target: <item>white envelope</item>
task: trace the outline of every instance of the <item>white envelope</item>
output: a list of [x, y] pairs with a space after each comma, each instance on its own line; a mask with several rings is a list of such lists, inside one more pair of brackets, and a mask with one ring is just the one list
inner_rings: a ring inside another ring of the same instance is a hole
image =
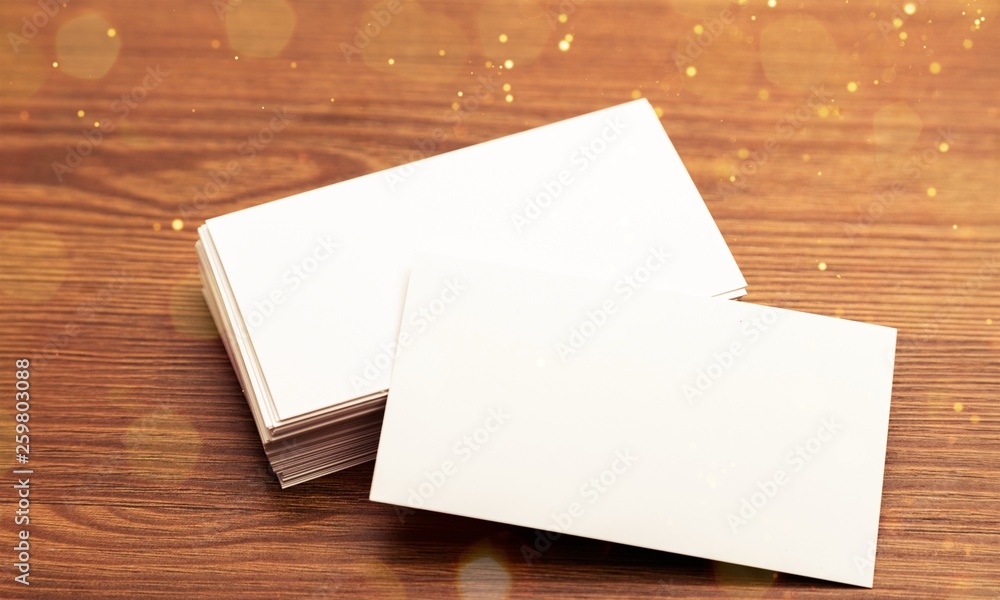
[[[635, 255], [635, 270], [625, 270], [614, 283], [435, 255], [419, 255], [412, 268], [371, 491], [372, 500], [713, 559], [862, 586], [872, 586], [887, 435], [896, 331], [890, 328], [733, 301], [676, 294], [639, 283], [642, 268], [658, 253], [654, 246]], [[521, 547], [526, 560], [537, 559], [554, 535], [538, 534], [534, 546]]]

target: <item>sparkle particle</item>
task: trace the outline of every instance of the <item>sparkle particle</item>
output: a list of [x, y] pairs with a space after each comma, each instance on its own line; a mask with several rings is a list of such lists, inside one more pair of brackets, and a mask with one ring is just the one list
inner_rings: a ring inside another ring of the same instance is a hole
[[937, 194], [937, 189], [933, 187], [928, 187], [926, 191], [927, 196], [931, 197], [935, 197]]
[[955, 402], [953, 406], [953, 410], [956, 412], [962, 412], [964, 408], [964, 405], [960, 402]]
[[823, 271], [827, 270], [827, 264], [824, 262], [820, 262], [818, 265], [818, 269], [821, 271]]
[[505, 43], [507, 42], [509, 38], [506, 34], [500, 34], [498, 38], [499, 42], [501, 43]]
[[107, 31], [107, 36], [111, 38], [112, 38], [116, 37], [117, 33], [115, 29], [110, 27]]
[[558, 48], [562, 51], [565, 52], [569, 50], [570, 48], [570, 43], [565, 40], [561, 40], [558, 44]]
[[77, 116], [81, 118], [85, 116], [85, 111], [81, 109], [77, 111]]
[[514, 98], [513, 95], [508, 93], [505, 97], [505, 101], [509, 103], [513, 102]]
[[181, 218], [176, 218], [172, 221], [171, 226], [174, 231], [181, 231], [184, 227], [184, 222]]
[[507, 69], [511, 69], [514, 67], [514, 63], [512, 60], [508, 59], [504, 62], [504, 67]]
[[909, 2], [904, 5], [904, 12], [908, 15], [913, 15], [917, 9], [916, 5], [912, 2]]
[[941, 142], [938, 147], [939, 151], [939, 152], [944, 153], [948, 151], [950, 147], [946, 142]]
[[931, 74], [939, 74], [941, 71], [941, 64], [937, 61], [930, 63], [929, 67], [928, 67]]
[[689, 77], [694, 77], [697, 73], [697, 69], [692, 65], [693, 66], [688, 66], [685, 71], [685, 74]]
[[568, 20], [568, 15], [563, 13], [562, 13], [558, 15], [558, 21], [561, 23], [566, 23]]
[[858, 87], [857, 83], [853, 81], [849, 82], [848, 82], [846, 87], [848, 91], [852, 93], [857, 91]]

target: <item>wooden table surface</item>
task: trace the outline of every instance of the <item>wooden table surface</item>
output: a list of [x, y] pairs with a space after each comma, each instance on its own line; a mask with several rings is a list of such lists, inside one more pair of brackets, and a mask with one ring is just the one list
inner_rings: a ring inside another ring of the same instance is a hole
[[[1000, 74], [997, 0], [790, 2], [552, 0], [434, 1], [373, 4], [354, 0], [182, 0], [169, 2], [6, 0], [0, 6], [0, 333], [0, 464], [5, 470], [0, 487], [0, 598], [412, 597], [999, 598], [1000, 591]], [[194, 240], [203, 219], [641, 97], [654, 105], [750, 284], [747, 300], [897, 327], [899, 332], [874, 591], [585, 539], [565, 538], [529, 565], [520, 550], [535, 539], [528, 529], [423, 512], [406, 515], [367, 500], [371, 463], [283, 491], [268, 470], [249, 410], [199, 291]], [[30, 588], [14, 582], [18, 530], [14, 468], [30, 467]], [[30, 359], [30, 463], [14, 461], [17, 359]]]

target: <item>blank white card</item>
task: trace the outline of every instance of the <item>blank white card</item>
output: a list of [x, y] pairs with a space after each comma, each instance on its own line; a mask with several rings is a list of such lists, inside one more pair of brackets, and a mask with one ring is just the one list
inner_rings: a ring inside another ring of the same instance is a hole
[[408, 273], [415, 247], [432, 247], [440, 252], [607, 279], [627, 265], [636, 249], [657, 243], [670, 256], [659, 268], [658, 284], [700, 295], [743, 296], [746, 284], [726, 244], [651, 105], [645, 100], [637, 100], [261, 205], [209, 220], [206, 225], [237, 309], [237, 330], [259, 368], [260, 391], [273, 401], [273, 420], [288, 421], [360, 398], [382, 395], [387, 390]]
[[[732, 301], [681, 295], [653, 288], [659, 249], [652, 245], [636, 255], [634, 265], [612, 283], [435, 255], [418, 255], [412, 268], [371, 493], [371, 500], [616, 542], [869, 587], [873, 581], [896, 332], [890, 328]], [[521, 550], [531, 559], [547, 550], [547, 544]]]

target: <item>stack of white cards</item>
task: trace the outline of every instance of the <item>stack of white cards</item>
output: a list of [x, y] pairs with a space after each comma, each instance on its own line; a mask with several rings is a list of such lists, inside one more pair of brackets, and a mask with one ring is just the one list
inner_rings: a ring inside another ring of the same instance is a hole
[[[206, 297], [244, 389], [271, 465], [284, 487], [373, 459], [397, 343], [408, 275], [415, 248], [594, 278], [626, 289], [671, 288], [698, 295], [731, 298], [744, 294], [746, 283], [699, 194], [649, 103], [640, 100], [212, 219], [199, 229], [198, 251]], [[460, 289], [444, 284], [435, 297], [425, 298], [423, 309], [404, 325], [412, 335], [431, 327]]]
[[206, 296], [240, 378], [271, 464], [284, 487], [372, 459], [378, 447], [371, 500], [518, 525], [538, 530], [520, 550], [527, 561], [539, 559], [562, 534], [578, 535], [871, 587], [873, 578], [895, 346], [895, 329], [737, 302], [747, 284], [649, 103], [637, 101], [210, 220], [200, 230], [199, 254]]

